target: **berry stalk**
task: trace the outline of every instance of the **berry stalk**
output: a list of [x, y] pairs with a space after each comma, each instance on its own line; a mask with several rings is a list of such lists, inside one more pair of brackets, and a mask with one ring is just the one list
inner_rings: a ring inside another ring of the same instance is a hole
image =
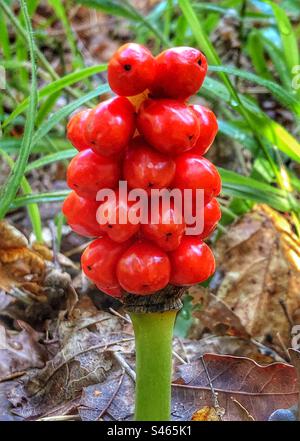
[[166, 421], [170, 420], [171, 404], [171, 385], [172, 363], [172, 340], [174, 324], [177, 312], [175, 309], [170, 311], [150, 313], [130, 313], [131, 319], [134, 327], [136, 350], [136, 381], [135, 404], [135, 421]]

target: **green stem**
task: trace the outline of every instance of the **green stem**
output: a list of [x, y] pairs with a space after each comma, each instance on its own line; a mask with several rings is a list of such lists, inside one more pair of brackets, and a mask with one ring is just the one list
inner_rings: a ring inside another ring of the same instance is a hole
[[166, 421], [170, 420], [171, 405], [171, 384], [172, 362], [172, 340], [174, 324], [177, 312], [175, 309], [170, 311], [150, 313], [130, 313], [135, 333], [136, 351], [136, 376], [135, 420], [140, 421]]

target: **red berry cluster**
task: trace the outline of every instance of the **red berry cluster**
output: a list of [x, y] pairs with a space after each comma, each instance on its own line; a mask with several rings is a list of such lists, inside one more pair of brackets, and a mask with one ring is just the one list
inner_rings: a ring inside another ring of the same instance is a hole
[[[67, 183], [73, 191], [64, 202], [63, 211], [71, 228], [81, 235], [99, 237], [87, 247], [82, 256], [82, 268], [86, 275], [104, 292], [115, 297], [122, 297], [124, 291], [139, 295], [152, 294], [170, 284], [178, 286], [187, 286], [202, 282], [213, 274], [215, 267], [213, 254], [203, 239], [208, 238], [222, 215], [216, 198], [221, 191], [221, 180], [216, 168], [204, 156], [214, 139], [218, 128], [216, 117], [211, 110], [199, 105], [190, 105], [186, 102], [202, 86], [207, 70], [206, 58], [200, 51], [187, 47], [171, 48], [154, 57], [148, 49], [137, 44], [131, 43], [123, 46], [115, 53], [108, 65], [108, 80], [111, 88], [118, 96], [101, 103], [92, 109], [81, 111], [70, 119], [66, 135], [79, 152], [69, 165], [67, 173]], [[178, 224], [173, 205], [165, 212], [161, 205], [158, 223], [137, 224], [119, 222], [120, 210], [130, 210], [131, 204], [127, 201], [126, 208], [119, 197], [117, 187], [120, 180], [126, 180], [129, 189], [144, 189], [150, 194], [151, 189], [191, 189], [193, 193], [199, 188], [204, 190], [204, 231], [198, 236], [185, 234], [186, 226], [184, 220]], [[96, 221], [96, 212], [100, 204], [95, 197], [100, 188], [109, 188], [115, 190], [116, 202], [104, 201], [105, 209], [116, 215], [116, 223], [101, 225]]]

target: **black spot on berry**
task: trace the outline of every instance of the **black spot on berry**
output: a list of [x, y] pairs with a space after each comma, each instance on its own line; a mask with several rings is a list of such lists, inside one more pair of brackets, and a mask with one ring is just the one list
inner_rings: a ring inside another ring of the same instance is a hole
[[108, 228], [112, 229], [114, 227], [112, 225], [108, 224]]
[[173, 233], [169, 232], [167, 233], [166, 234], [167, 238], [168, 237], [172, 236], [172, 234]]
[[194, 136], [195, 135], [189, 135], [188, 138], [190, 140], [192, 140]]
[[148, 185], [148, 187], [153, 187], [154, 184], [151, 182], [149, 182]]
[[200, 67], [202, 65], [202, 61], [200, 57], [199, 60], [198, 59], [197, 63]]
[[125, 72], [126, 71], [130, 71], [131, 69], [131, 65], [129, 64], [125, 64], [124, 67]]
[[92, 267], [88, 265], [87, 268], [90, 272], [92, 269]]

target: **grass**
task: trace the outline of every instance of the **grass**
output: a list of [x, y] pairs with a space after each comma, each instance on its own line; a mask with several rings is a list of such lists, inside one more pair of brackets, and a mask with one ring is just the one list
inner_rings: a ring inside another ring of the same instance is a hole
[[[79, 5], [100, 10], [125, 21], [135, 41], [149, 45], [156, 53], [165, 48], [175, 45], [190, 45], [200, 48], [206, 55], [210, 64], [209, 75], [199, 93], [200, 96], [210, 101], [218, 116], [220, 131], [218, 136], [233, 147], [241, 165], [236, 169], [220, 168], [223, 181], [223, 195], [227, 201], [223, 206], [225, 223], [229, 212], [230, 222], [257, 202], [265, 203], [280, 211], [291, 213], [291, 220], [299, 229], [299, 205], [297, 193], [300, 188], [300, 181], [294, 171], [300, 162], [300, 145], [298, 140], [300, 108], [299, 101], [299, 90], [293, 89], [293, 67], [299, 64], [299, 15], [297, 11], [297, 0], [291, 0], [283, 5], [270, 1], [264, 2], [257, 0], [222, 0], [214, 3], [185, 0], [167, 0], [159, 2], [147, 15], [133, 7], [129, 1], [85, 0], [48, 0], [48, 6], [53, 11], [54, 20], [60, 20], [71, 62], [62, 58], [63, 74], [59, 74], [41, 49], [48, 44], [47, 29], [52, 24], [53, 18], [32, 21], [39, 2], [20, 0], [20, 13], [15, 13], [12, 2], [0, 0], [0, 40], [1, 62], [7, 72], [7, 87], [0, 99], [1, 121], [3, 136], [0, 140], [0, 153], [11, 168], [11, 173], [1, 190], [0, 217], [17, 208], [27, 207], [36, 237], [42, 241], [42, 224], [40, 220], [39, 207], [43, 202], [60, 201], [67, 195], [65, 191], [55, 191], [33, 194], [29, 185], [31, 174], [34, 170], [71, 158], [76, 152], [65, 138], [65, 125], [70, 114], [78, 108], [96, 103], [101, 95], [110, 91], [101, 76], [106, 70], [106, 64], [87, 65], [78, 46], [78, 41], [70, 20], [70, 9]], [[240, 42], [239, 57], [247, 60], [248, 68], [232, 60], [228, 62], [217, 46], [212, 43], [218, 24], [230, 13], [236, 17]], [[273, 116], [262, 107], [261, 89], [266, 100], [272, 101], [284, 113], [289, 115], [290, 123], [288, 129], [283, 120]], [[247, 150], [251, 159], [246, 169], [243, 158]], [[21, 127], [22, 139], [14, 135], [15, 129]]]

